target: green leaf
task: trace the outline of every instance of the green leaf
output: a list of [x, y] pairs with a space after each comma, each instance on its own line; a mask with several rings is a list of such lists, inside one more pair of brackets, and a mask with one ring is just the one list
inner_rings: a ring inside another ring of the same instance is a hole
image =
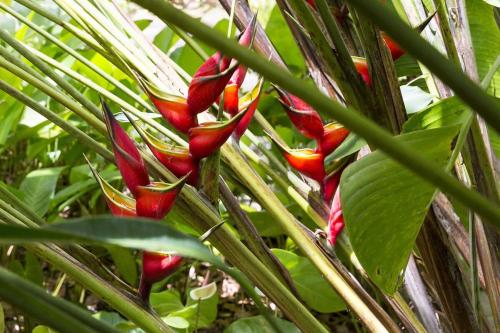
[[[253, 317], [243, 318], [236, 321], [232, 323], [229, 327], [224, 330], [224, 333], [274, 333], [275, 329], [267, 322], [263, 316], [255, 316]], [[280, 328], [282, 332], [293, 333], [300, 333], [300, 331], [295, 325], [290, 322], [277, 318], [275, 318], [276, 323]]]
[[187, 320], [182, 317], [174, 316], [168, 316], [164, 318], [163, 317], [164, 322], [171, 327], [179, 329], [187, 329], [190, 325], [190, 324]]
[[114, 327], [126, 321], [125, 319], [121, 317], [118, 313], [114, 312], [104, 311], [99, 311], [91, 316], [99, 320], [107, 323]]
[[49, 168], [36, 170], [29, 173], [22, 182], [19, 189], [25, 194], [24, 200], [33, 210], [38, 216], [44, 216], [47, 212], [52, 198], [53, 198], [57, 182], [60, 174], [64, 167], [60, 167], [56, 168]]
[[460, 126], [466, 121], [468, 114], [467, 109], [457, 97], [449, 97], [451, 98], [444, 99], [434, 103], [425, 109], [413, 115], [403, 126], [403, 132], [411, 132], [419, 130], [436, 128], [450, 126]]
[[[484, 1], [474, 0], [467, 0], [466, 5], [473, 47], [476, 58], [478, 73], [480, 78], [484, 78], [494, 63], [499, 54], [500, 46], [500, 31], [496, 24], [494, 16], [493, 8]], [[492, 80], [488, 92], [500, 98], [500, 71], [497, 71]]]
[[114, 246], [108, 246], [107, 249], [111, 256], [116, 266], [117, 270], [124, 280], [131, 285], [136, 285], [138, 277], [136, 260], [130, 249], [123, 248]]
[[[195, 309], [195, 313], [199, 310], [196, 310], [198, 306], [200, 307], [199, 312], [198, 324], [198, 328], [209, 327], [217, 317], [219, 297], [216, 292], [209, 297], [199, 301], [195, 300], [191, 297], [191, 289], [189, 292], [190, 297], [188, 297], [186, 306], [187, 305], [186, 309], [191, 307]], [[185, 318], [192, 323], [192, 326], [194, 326], [196, 319], [196, 314], [192, 317]], [[175, 312], [175, 315], [179, 315], [181, 312]], [[174, 313], [171, 314], [174, 315]]]
[[196, 288], [191, 289], [189, 294], [191, 299], [195, 300], [196, 301], [200, 300], [202, 301], [211, 298], [217, 291], [217, 286], [215, 282], [212, 282], [212, 283]]
[[41, 325], [37, 325], [32, 331], [32, 333], [56, 333], [58, 332], [54, 330], [47, 326]]
[[62, 332], [68, 332], [91, 333], [97, 332], [108, 333], [118, 333], [119, 331], [107, 324], [92, 318], [90, 314], [74, 304], [62, 299], [54, 297], [49, 294], [43, 289], [11, 272], [2, 267], [0, 267], [0, 298], [21, 310], [26, 314], [55, 329]]
[[364, 146], [366, 145], [366, 141], [361, 137], [351, 132], [348, 137], [327, 157], [325, 164], [328, 165], [331, 161], [345, 157], [350, 155], [360, 150]]
[[165, 316], [175, 311], [181, 310], [184, 306], [181, 301], [179, 292], [175, 289], [171, 289], [157, 293], [152, 293], [150, 297], [150, 303], [154, 310], [161, 316]]
[[[342, 174], [340, 187], [342, 208], [346, 226], [355, 253], [370, 277], [385, 293], [392, 294], [396, 291], [400, 282], [401, 274], [406, 265], [421, 226], [436, 191], [435, 187], [428, 183], [381, 152], [377, 151], [350, 165]], [[396, 137], [397, 140], [418, 153], [423, 155], [444, 169], [450, 154], [452, 144], [459, 127], [445, 127], [414, 132]]]
[[410, 114], [417, 112], [421, 110], [431, 103], [433, 99], [432, 95], [424, 91], [420, 88], [416, 86], [411, 86], [405, 85], [400, 87], [402, 96], [405, 107], [407, 113]]
[[326, 282], [320, 273], [307, 258], [299, 256], [291, 252], [279, 249], [272, 249], [272, 251], [289, 272], [300, 296], [308, 306], [317, 311], [323, 313], [328, 313], [340, 311], [345, 309], [345, 305], [341, 298], [333, 291], [331, 286]]
[[265, 28], [267, 34], [279, 53], [281, 54], [285, 63], [289, 66], [293, 66], [297, 70], [303, 70], [305, 67], [304, 60], [295, 40], [289, 29], [287, 24], [284, 19], [278, 6], [276, 4], [272, 11], [268, 22]]
[[30, 252], [27, 252], [25, 258], [26, 262], [25, 264], [24, 275], [27, 279], [40, 286], [43, 286], [44, 277], [42, 268], [40, 263], [38, 259], [35, 255]]

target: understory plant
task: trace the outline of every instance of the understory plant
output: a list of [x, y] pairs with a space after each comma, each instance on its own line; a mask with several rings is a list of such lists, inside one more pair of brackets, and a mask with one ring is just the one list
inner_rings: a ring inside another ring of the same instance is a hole
[[498, 234], [500, 223], [499, 161], [500, 149], [500, 10], [493, 0], [408, 0], [376, 1], [348, 0], [283, 0], [269, 1], [221, 0], [217, 3], [157, 0], [14, 0], [0, 2], [0, 143], [1, 155], [0, 204], [0, 332], [242, 332], [496, 332], [500, 321]]

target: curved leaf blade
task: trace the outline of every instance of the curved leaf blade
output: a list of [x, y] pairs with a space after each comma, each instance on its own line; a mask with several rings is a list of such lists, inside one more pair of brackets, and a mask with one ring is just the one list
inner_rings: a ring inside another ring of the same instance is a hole
[[[436, 191], [435, 187], [388, 157], [379, 150], [354, 163], [345, 170], [341, 179], [340, 189], [343, 215], [353, 248], [359, 260], [372, 280], [386, 293], [393, 294], [399, 285], [401, 273], [406, 266], [420, 228]], [[395, 138], [400, 142], [420, 153], [444, 168], [450, 155], [452, 143], [458, 131], [458, 127], [446, 127], [409, 133]]]

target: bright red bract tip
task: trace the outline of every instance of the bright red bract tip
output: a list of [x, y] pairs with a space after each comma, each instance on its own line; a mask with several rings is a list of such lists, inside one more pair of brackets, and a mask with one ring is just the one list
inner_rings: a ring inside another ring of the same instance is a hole
[[324, 126], [324, 133], [323, 137], [319, 140], [320, 144], [320, 151], [325, 155], [323, 156], [327, 156], [332, 152], [342, 143], [349, 134], [349, 130], [337, 123], [331, 123]]
[[222, 146], [232, 134], [238, 124], [239, 120], [246, 114], [246, 111], [242, 111], [228, 121], [222, 122], [221, 121], [215, 122], [207, 122], [191, 129], [188, 134], [189, 136], [189, 150], [192, 156], [196, 159], [204, 158], [210, 155]]
[[126, 185], [133, 194], [135, 195], [138, 186], [144, 186], [150, 184], [148, 173], [139, 151], [132, 140], [118, 123], [105, 103], [103, 102], [104, 113], [107, 127], [112, 143], [116, 163]]
[[321, 183], [325, 177], [324, 160], [324, 156], [320, 153], [316, 152], [311, 149], [297, 149], [299, 150], [284, 151], [284, 155], [290, 166], [306, 176], [315, 180]]
[[187, 104], [191, 113], [196, 114], [206, 110], [213, 104], [223, 91], [231, 77], [237, 66], [229, 67], [230, 63], [230, 59], [221, 55], [221, 53], [217, 52], [202, 64], [193, 77], [188, 90]]
[[366, 59], [358, 57], [352, 57], [355, 67], [357, 71], [361, 76], [366, 85], [370, 87], [372, 86], [372, 80], [369, 71], [368, 65]]
[[178, 193], [182, 187], [186, 179], [182, 178], [176, 184], [168, 184], [155, 182], [148, 186], [142, 186], [137, 188], [136, 201], [136, 211], [138, 216], [147, 217], [154, 219], [163, 219], [173, 206]]
[[175, 255], [167, 255], [159, 253], [151, 252], [143, 252], [142, 265], [143, 278], [144, 282], [151, 284], [162, 280], [173, 273], [181, 266], [182, 262], [182, 257]]
[[318, 140], [322, 138], [323, 134], [323, 125], [322, 120], [318, 113], [309, 105], [297, 97], [278, 89], [278, 92], [280, 96], [280, 101], [284, 106], [289, 118], [294, 125], [305, 137]]

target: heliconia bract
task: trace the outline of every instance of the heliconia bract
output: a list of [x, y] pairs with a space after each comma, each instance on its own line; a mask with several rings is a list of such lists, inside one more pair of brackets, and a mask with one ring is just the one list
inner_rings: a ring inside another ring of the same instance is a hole
[[326, 202], [329, 203], [337, 189], [340, 182], [341, 170], [336, 170], [336, 171], [326, 176], [323, 181], [322, 190], [323, 197]]
[[357, 71], [361, 76], [363, 80], [367, 86], [371, 87], [372, 83], [372, 80], [369, 71], [368, 65], [366, 59], [359, 57], [352, 57], [355, 67]]
[[187, 183], [193, 186], [197, 186], [199, 171], [199, 161], [190, 156], [189, 148], [166, 143], [153, 136], [143, 129], [137, 124], [125, 113], [143, 140], [147, 145], [155, 157], [169, 170], [177, 177], [182, 177], [188, 174], [190, 174], [187, 180]]
[[324, 156], [320, 153], [315, 150], [306, 148], [307, 149], [288, 149], [285, 147], [272, 136], [270, 136], [280, 150], [290, 166], [304, 175], [317, 181], [321, 184], [325, 175], [324, 160]]
[[321, 183], [325, 175], [324, 162], [324, 158], [322, 154], [317, 152], [312, 149], [293, 149], [295, 150], [284, 151], [284, 156], [290, 166], [306, 176], [315, 180]]
[[190, 112], [186, 99], [180, 96], [172, 95], [164, 92], [159, 89], [153, 84], [144, 79], [138, 75], [136, 75], [140, 84], [145, 91], [156, 108], [166, 121], [170, 123], [173, 127], [183, 133], [187, 133], [190, 128], [197, 126], [197, 121], [196, 116]]
[[222, 146], [231, 135], [236, 128], [241, 118], [245, 115], [248, 109], [240, 112], [229, 120], [203, 123], [197, 127], [191, 128], [188, 134], [189, 138], [189, 150], [192, 156], [196, 159], [204, 158], [212, 154], [216, 150]]
[[[247, 72], [247, 68], [241, 64], [235, 71], [232, 75], [228, 83], [224, 89], [224, 95], [223, 93], [224, 103], [224, 110], [231, 114], [231, 115], [235, 115], [239, 111], [239, 107], [238, 92], [245, 78]], [[254, 16], [245, 29], [241, 35], [239, 39], [239, 44], [245, 47], [250, 47], [252, 43], [254, 38], [257, 25], [257, 17], [255, 14]]]
[[237, 69], [238, 65], [230, 65], [230, 59], [217, 52], [203, 63], [194, 75], [189, 86], [188, 92], [187, 103], [191, 114], [195, 115], [208, 109], [217, 99], [220, 96], [235, 70]]
[[334, 122], [328, 124], [324, 126], [324, 133], [323, 137], [319, 141], [319, 148], [318, 150], [322, 152], [324, 156], [328, 155], [336, 149], [345, 139], [349, 135], [349, 130], [344, 127], [340, 124]]
[[163, 219], [172, 207], [179, 192], [187, 179], [187, 176], [181, 178], [175, 183], [169, 184], [158, 182], [154, 182], [147, 186], [141, 186], [137, 188], [136, 201], [136, 211], [138, 216], [147, 217], [154, 219]]
[[92, 173], [99, 185], [104, 194], [107, 204], [113, 215], [118, 216], [136, 216], [135, 205], [135, 200], [123, 194], [110, 185], [107, 181], [102, 178], [99, 174], [93, 167], [87, 159], [87, 162]]
[[264, 80], [261, 78], [255, 87], [248, 93], [240, 99], [240, 106], [242, 110], [245, 114], [239, 122], [234, 132], [235, 140], [239, 140], [249, 126], [258, 105], [261, 92]]
[[284, 107], [290, 120], [301, 133], [308, 138], [318, 140], [322, 138], [324, 130], [323, 129], [323, 124], [321, 118], [317, 112], [309, 105], [297, 97], [290, 94], [278, 88], [277, 89], [280, 96], [280, 101]]
[[182, 261], [182, 257], [175, 255], [171, 255], [152, 252], [143, 252], [143, 273], [145, 277], [146, 282], [153, 283], [157, 282], [162, 280], [176, 271], [179, 267]]
[[405, 54], [406, 52], [391, 38], [385, 33], [381, 31], [381, 35], [385, 43], [389, 49], [393, 60], [395, 61]]
[[109, 135], [111, 139], [116, 163], [126, 185], [131, 192], [135, 195], [138, 186], [144, 186], [150, 183], [148, 173], [141, 155], [134, 142], [117, 122], [110, 110], [103, 100], [102, 104], [104, 112], [105, 120]]
[[330, 245], [333, 246], [335, 245], [339, 234], [340, 234], [344, 227], [344, 221], [341, 207], [340, 196], [340, 188], [337, 188], [332, 203], [330, 211], [328, 220], [327, 239]]

